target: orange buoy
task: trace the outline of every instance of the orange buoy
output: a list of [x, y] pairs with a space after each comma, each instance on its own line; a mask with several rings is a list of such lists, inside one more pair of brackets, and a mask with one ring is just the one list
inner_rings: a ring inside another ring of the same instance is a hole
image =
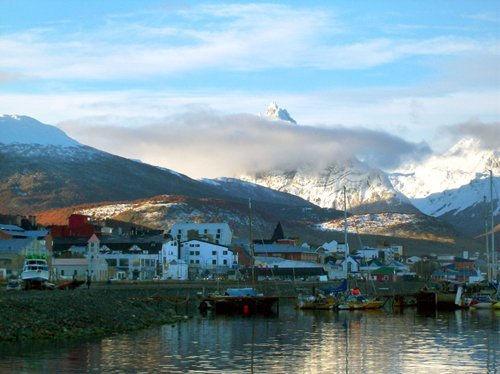
[[356, 289], [353, 289], [352, 293], [354, 294], [352, 295], [359, 295], [360, 294], [360, 290], [358, 288], [354, 288]]
[[243, 313], [246, 314], [250, 313], [249, 312], [249, 308], [248, 305], [244, 305], [243, 309]]

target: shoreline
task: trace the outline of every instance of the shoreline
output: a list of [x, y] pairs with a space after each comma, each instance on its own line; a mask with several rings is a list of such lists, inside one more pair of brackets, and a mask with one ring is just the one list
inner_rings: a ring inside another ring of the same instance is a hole
[[151, 290], [137, 289], [119, 289], [79, 289], [72, 291], [28, 291], [10, 292], [3, 294], [0, 298], [0, 341], [17, 342], [31, 340], [59, 340], [77, 338], [95, 337], [128, 332], [165, 324], [173, 324], [185, 319], [185, 317], [176, 315], [171, 303], [156, 297], [156, 293]]

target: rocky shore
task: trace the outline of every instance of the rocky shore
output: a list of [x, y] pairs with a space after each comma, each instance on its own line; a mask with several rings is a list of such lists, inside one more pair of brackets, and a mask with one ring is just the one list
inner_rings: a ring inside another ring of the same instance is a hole
[[156, 290], [138, 289], [79, 289], [72, 291], [55, 291], [2, 292], [0, 296], [0, 341], [19, 341], [35, 339], [66, 339], [106, 335], [142, 329], [156, 325], [175, 323], [185, 318], [176, 315], [172, 307], [172, 303], [161, 297]]

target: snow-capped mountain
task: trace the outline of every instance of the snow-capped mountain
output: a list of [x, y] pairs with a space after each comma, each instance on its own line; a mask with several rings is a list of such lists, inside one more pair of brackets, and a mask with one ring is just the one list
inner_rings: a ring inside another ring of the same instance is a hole
[[[394, 174], [390, 176], [391, 181], [396, 189], [411, 199], [419, 199], [424, 198], [432, 194], [461, 187], [478, 178], [483, 178], [488, 176], [490, 170], [492, 170], [494, 175], [498, 175], [500, 171], [499, 152], [492, 150], [486, 150], [481, 148], [479, 140], [468, 138], [464, 138], [458, 142], [446, 152], [440, 155], [433, 156], [418, 165], [410, 165]], [[431, 210], [424, 213], [432, 214]], [[428, 210], [423, 205], [421, 209]]]
[[297, 124], [297, 123], [290, 115], [286, 109], [282, 108], [279, 107], [276, 103], [277, 102], [271, 102], [269, 105], [265, 114], [266, 117], [275, 120], [280, 120], [288, 122], [295, 124]]
[[81, 146], [81, 144], [68, 136], [61, 130], [54, 126], [44, 124], [28, 116], [10, 115], [0, 115], [0, 143], [7, 144], [36, 144], [44, 146], [51, 146], [70, 147]]
[[343, 188], [346, 187], [347, 207], [352, 212], [377, 212], [381, 211], [404, 212], [415, 212], [416, 210], [405, 196], [395, 190], [387, 176], [383, 171], [371, 167], [355, 159], [344, 161], [339, 161], [322, 170], [317, 171], [313, 168], [304, 167], [290, 171], [272, 171], [264, 173], [242, 175], [240, 178], [247, 181], [298, 196], [321, 207], [343, 210], [344, 206]]
[[[484, 229], [484, 217], [487, 212], [487, 205], [489, 205], [490, 191], [489, 170], [493, 171], [493, 187], [494, 213], [497, 217], [500, 213], [500, 207], [498, 203], [498, 194], [500, 190], [500, 160], [498, 151], [483, 149], [479, 141], [475, 139], [467, 138], [459, 141], [445, 153], [431, 157], [419, 165], [407, 167], [406, 169], [390, 175], [391, 182], [398, 191], [407, 196], [414, 205], [421, 211], [426, 214], [441, 218], [459, 227], [469, 233], [478, 233]], [[483, 200], [486, 195], [488, 203], [484, 205]]]
[[299, 211], [304, 207], [314, 206], [298, 197], [235, 180], [221, 180], [210, 183], [195, 180], [169, 169], [154, 166], [114, 155], [81, 144], [67, 136], [64, 132], [54, 126], [46, 125], [30, 117], [5, 115], [0, 117], [0, 212], [12, 213], [29, 212], [86, 203], [137, 199], [166, 194], [171, 194], [195, 197], [216, 198], [231, 202], [239, 201], [246, 205], [248, 197], [252, 197], [254, 201], [294, 208]]

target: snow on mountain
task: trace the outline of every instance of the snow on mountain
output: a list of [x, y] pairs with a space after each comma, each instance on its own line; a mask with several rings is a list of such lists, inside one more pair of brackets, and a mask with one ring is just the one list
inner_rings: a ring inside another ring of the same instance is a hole
[[[353, 215], [348, 217], [348, 232], [355, 234], [365, 234], [391, 236], [420, 239], [434, 240], [440, 242], [452, 242], [455, 232], [450, 225], [446, 225], [434, 218], [422, 214], [394, 213], [378, 213], [374, 214], [367, 214]], [[344, 220], [342, 218], [315, 225], [315, 228], [322, 231], [336, 231], [340, 232], [344, 230]]]
[[314, 168], [304, 167], [291, 171], [273, 171], [251, 175], [244, 175], [239, 178], [247, 181], [298, 196], [314, 204], [324, 208], [332, 208], [342, 210], [344, 205], [343, 189], [345, 185], [347, 196], [347, 206], [349, 210], [369, 212], [380, 211], [416, 211], [405, 197], [394, 189], [386, 174], [382, 171], [371, 167], [355, 159], [344, 161], [339, 161], [322, 170], [316, 172]]
[[46, 146], [54, 146], [71, 147], [80, 146], [81, 144], [67, 136], [63, 131], [54, 126], [44, 124], [28, 116], [8, 115], [0, 115], [0, 143], [7, 144], [36, 144]]
[[496, 176], [500, 172], [499, 151], [488, 150], [482, 149], [478, 140], [469, 138], [465, 138], [458, 142], [446, 152], [440, 155], [435, 155], [418, 165], [410, 165], [404, 169], [392, 174], [390, 178], [395, 188], [402, 193], [411, 199], [418, 198], [424, 198], [434, 193], [452, 189], [456, 189], [467, 184], [477, 178], [484, 178], [491, 168]]
[[297, 123], [290, 115], [286, 109], [282, 108], [279, 107], [276, 103], [277, 102], [271, 102], [267, 109], [265, 116], [271, 119], [286, 121], [294, 124], [298, 124]]
[[407, 167], [406, 169], [390, 175], [390, 179], [396, 190], [407, 196], [418, 209], [427, 214], [437, 216], [453, 211], [457, 213], [482, 201], [483, 196], [489, 196], [489, 170], [492, 170], [494, 175], [500, 175], [500, 169], [499, 152], [495, 150], [486, 150], [481, 147], [479, 141], [471, 138], [466, 138], [459, 141], [445, 153], [433, 156], [419, 165]]

